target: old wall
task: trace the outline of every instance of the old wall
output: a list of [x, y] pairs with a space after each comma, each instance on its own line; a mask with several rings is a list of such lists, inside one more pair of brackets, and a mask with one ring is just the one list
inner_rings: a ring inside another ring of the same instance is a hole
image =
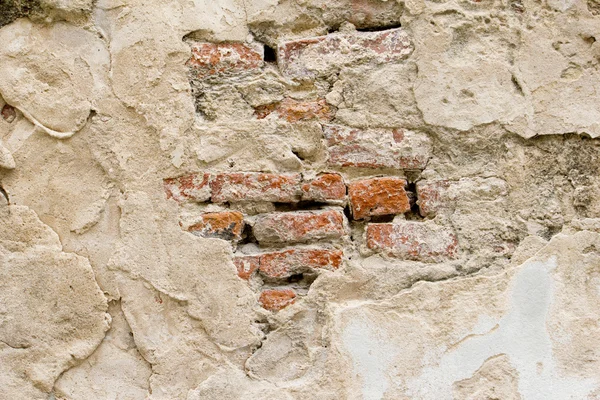
[[0, 7], [0, 399], [22, 400], [379, 399], [467, 400], [600, 399], [600, 140], [600, 3], [593, 0], [108, 0], [4, 0]]

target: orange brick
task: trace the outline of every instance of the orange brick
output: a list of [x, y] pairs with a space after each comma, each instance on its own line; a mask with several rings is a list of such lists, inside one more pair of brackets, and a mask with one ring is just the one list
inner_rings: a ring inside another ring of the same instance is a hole
[[302, 185], [302, 200], [321, 202], [328, 202], [341, 203], [345, 201], [346, 195], [346, 186], [341, 175], [332, 173], [327, 173], [307, 182]]
[[396, 258], [428, 262], [438, 262], [455, 258], [458, 250], [457, 238], [452, 231], [444, 227], [428, 223], [420, 222], [405, 221], [397, 224], [388, 223], [370, 224], [366, 228], [367, 248], [374, 250]]
[[253, 47], [243, 43], [196, 43], [191, 46], [192, 55], [186, 64], [197, 78], [204, 78], [212, 75], [223, 74], [238, 73], [259, 68], [263, 66], [264, 62], [264, 56], [262, 48], [258, 46]]
[[259, 243], [296, 243], [320, 240], [327, 240], [338, 239], [346, 234], [345, 223], [345, 216], [341, 210], [320, 210], [318, 211], [304, 211], [266, 214], [258, 217], [253, 228], [254, 235]]
[[296, 122], [304, 120], [310, 120], [331, 121], [334, 116], [334, 109], [328, 104], [324, 98], [305, 101], [286, 98], [280, 102], [261, 106], [256, 108], [256, 114], [258, 119], [262, 119], [272, 114], [289, 122]]
[[237, 269], [239, 277], [245, 280], [249, 280], [252, 274], [259, 268], [260, 264], [260, 256], [239, 256], [234, 258], [234, 264]]
[[348, 189], [351, 208], [354, 219], [362, 219], [366, 217], [384, 215], [403, 213], [410, 210], [409, 199], [405, 190], [406, 180], [394, 177], [384, 177], [364, 180], [351, 183]]
[[259, 271], [265, 276], [271, 278], [285, 278], [295, 274], [306, 272], [320, 268], [336, 270], [342, 265], [343, 253], [341, 250], [318, 249], [291, 249], [284, 251], [261, 254]]
[[296, 293], [291, 289], [268, 289], [262, 291], [259, 300], [260, 305], [264, 308], [270, 311], [278, 311], [294, 303], [296, 299]]
[[202, 214], [199, 222], [189, 227], [188, 231], [198, 236], [209, 238], [218, 238], [226, 240], [240, 240], [244, 225], [244, 217], [240, 212], [234, 211], [225, 211], [223, 212], [215, 212]]
[[216, 203], [232, 202], [257, 201], [292, 203], [300, 200], [300, 190], [301, 178], [300, 174], [276, 174], [251, 172], [249, 173], [227, 173], [219, 174], [212, 180], [210, 184], [212, 191], [212, 201]]
[[191, 201], [202, 202], [210, 200], [211, 193], [209, 183], [210, 177], [209, 173], [199, 174], [194, 173], [174, 178], [168, 178], [163, 180], [166, 195], [168, 199], [173, 199], [179, 202]]

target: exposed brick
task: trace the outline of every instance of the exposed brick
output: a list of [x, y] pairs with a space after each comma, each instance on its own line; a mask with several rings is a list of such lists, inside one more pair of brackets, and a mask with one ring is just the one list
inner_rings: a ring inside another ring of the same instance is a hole
[[413, 51], [413, 46], [407, 33], [402, 28], [373, 32], [335, 33], [324, 36], [298, 40], [282, 43], [278, 48], [278, 61], [281, 71], [289, 77], [301, 80], [309, 80], [335, 73], [340, 68], [348, 64], [356, 65], [368, 62], [381, 64], [401, 60], [407, 57]]
[[321, 210], [319, 211], [304, 211], [268, 214], [258, 217], [253, 228], [254, 235], [259, 243], [297, 243], [321, 240], [339, 239], [346, 234], [344, 213], [340, 210]]
[[400, 223], [369, 224], [366, 229], [367, 247], [373, 250], [382, 252], [389, 256], [404, 259], [428, 262], [437, 262], [457, 257], [457, 239], [453, 232], [447, 228], [429, 223], [406, 221]]
[[300, 200], [300, 190], [301, 178], [300, 174], [281, 174], [259, 173], [225, 173], [217, 175], [212, 181], [210, 185], [212, 190], [212, 201], [216, 203], [252, 201], [258, 201], [291, 203], [296, 202]]
[[268, 290], [263, 290], [259, 298], [259, 302], [262, 307], [270, 311], [278, 311], [294, 303], [296, 299], [296, 293], [291, 289], [266, 289]]
[[292, 249], [279, 252], [265, 253], [260, 256], [260, 264], [259, 271], [265, 276], [271, 278], [285, 278], [295, 274], [306, 272], [319, 268], [329, 269], [333, 270], [337, 269], [342, 265], [343, 253], [341, 250], [320, 249]]
[[403, 213], [410, 210], [409, 199], [405, 190], [406, 180], [394, 177], [383, 177], [358, 181], [350, 184], [348, 188], [349, 197], [352, 213], [354, 219], [362, 219], [366, 217], [384, 215]]
[[235, 211], [226, 211], [222, 212], [217, 212], [205, 213], [200, 216], [200, 221], [188, 228], [188, 231], [198, 236], [209, 238], [218, 238], [226, 240], [240, 240], [244, 225], [244, 218], [242, 213]]
[[320, 202], [324, 202], [343, 203], [346, 198], [346, 187], [342, 175], [331, 173], [326, 173], [306, 182], [302, 186], [302, 200]]
[[421, 181], [416, 184], [417, 196], [417, 203], [419, 206], [420, 214], [424, 217], [434, 216], [439, 210], [441, 208], [445, 207], [445, 194], [448, 190], [450, 186], [450, 181], [444, 180], [438, 181]]
[[202, 174], [194, 174], [196, 173], [173, 178], [168, 178], [163, 180], [165, 190], [168, 199], [173, 199], [179, 202], [192, 201], [200, 202], [209, 201], [211, 194], [210, 185], [209, 187], [210, 174], [206, 173]]
[[260, 46], [252, 46], [242, 43], [196, 43], [191, 46], [192, 55], [186, 65], [189, 66], [194, 76], [201, 79], [213, 75], [238, 73], [259, 68], [264, 64], [264, 60], [263, 48]]
[[258, 119], [262, 119], [272, 114], [289, 122], [296, 122], [306, 120], [317, 120], [325, 122], [333, 120], [334, 114], [334, 109], [328, 104], [324, 98], [305, 101], [286, 98], [280, 102], [257, 107], [255, 111]]
[[412, 170], [425, 168], [431, 155], [432, 147], [430, 140], [427, 135], [403, 129], [369, 129], [365, 130], [330, 124], [323, 126], [324, 135], [326, 140], [329, 155], [328, 162], [330, 166], [345, 167], [378, 168], [388, 168]]
[[7, 104], [5, 104], [0, 112], [0, 114], [3, 118], [3, 119], [9, 123], [13, 122], [16, 117], [16, 112], [15, 108]]
[[235, 265], [237, 269], [238, 275], [241, 279], [248, 280], [255, 271], [259, 269], [260, 263], [260, 256], [238, 256], [233, 259]]

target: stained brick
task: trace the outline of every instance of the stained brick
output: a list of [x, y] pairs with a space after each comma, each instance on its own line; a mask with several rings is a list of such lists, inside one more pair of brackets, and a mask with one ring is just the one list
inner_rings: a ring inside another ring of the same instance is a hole
[[311, 100], [305, 101], [286, 98], [280, 102], [261, 106], [256, 108], [256, 114], [258, 119], [262, 119], [272, 114], [289, 122], [296, 122], [306, 120], [317, 120], [325, 122], [331, 121], [334, 116], [334, 109], [322, 98], [315, 100]]
[[259, 271], [265, 276], [271, 278], [285, 278], [295, 274], [306, 272], [319, 268], [329, 269], [333, 270], [337, 269], [342, 265], [343, 253], [341, 250], [320, 249], [291, 249], [279, 252], [266, 253], [261, 255]]
[[244, 225], [244, 217], [240, 212], [234, 211], [226, 211], [222, 212], [217, 212], [205, 213], [200, 216], [200, 221], [188, 228], [188, 231], [198, 236], [209, 238], [218, 238], [226, 240], [240, 240]]
[[260, 256], [239, 256], [234, 258], [234, 264], [236, 267], [238, 272], [238, 276], [243, 279], [248, 280], [255, 271], [259, 269], [260, 263]]
[[280, 174], [258, 173], [225, 173], [217, 175], [210, 183], [212, 191], [212, 201], [216, 203], [252, 201], [258, 201], [291, 203], [296, 202], [300, 200], [300, 192], [301, 178], [300, 174]]
[[13, 122], [16, 117], [16, 112], [15, 108], [7, 104], [5, 104], [0, 112], [0, 114], [3, 118], [3, 119], [9, 123]]
[[378, 168], [388, 168], [412, 170], [424, 169], [431, 155], [432, 148], [430, 140], [427, 135], [403, 129], [369, 129], [365, 130], [338, 125], [329, 124], [323, 126], [324, 135], [326, 140], [329, 155], [328, 162], [330, 166], [345, 167]]
[[406, 221], [399, 223], [368, 224], [366, 231], [366, 239], [368, 248], [396, 258], [427, 262], [437, 262], [455, 258], [457, 254], [458, 246], [457, 238], [451, 230], [431, 223]]
[[201, 202], [208, 201], [211, 196], [210, 185], [209, 187], [210, 174], [206, 173], [202, 174], [190, 174], [174, 178], [168, 178], [163, 181], [166, 194], [168, 199], [173, 199], [179, 202], [192, 201]]
[[418, 182], [416, 186], [417, 194], [417, 203], [419, 206], [420, 214], [424, 217], [434, 216], [440, 209], [445, 207], [446, 198], [445, 194], [448, 190], [450, 186], [450, 181], [444, 180], [432, 181]]
[[342, 175], [331, 173], [326, 173], [306, 182], [302, 186], [302, 199], [307, 201], [324, 202], [343, 203], [346, 198], [346, 187]]
[[344, 213], [340, 210], [323, 210], [319, 211], [305, 211], [278, 213], [268, 214], [258, 217], [253, 228], [254, 235], [260, 244], [267, 243], [297, 243], [321, 240], [327, 240], [338, 239], [346, 234]]
[[403, 29], [399, 28], [384, 31], [372, 32], [334, 33], [324, 36], [285, 42], [278, 47], [278, 61], [281, 71], [288, 77], [301, 80], [309, 80], [335, 73], [340, 68], [348, 64], [356, 65], [369, 62], [378, 64], [387, 63], [404, 59], [412, 52], [413, 46], [409, 37]]
[[262, 46], [253, 46], [242, 43], [196, 43], [191, 46], [192, 55], [186, 64], [191, 70], [194, 76], [201, 79], [212, 75], [233, 74], [255, 69], [262, 67], [264, 63], [264, 52]]
[[409, 199], [405, 190], [406, 181], [400, 178], [392, 177], [383, 177], [358, 181], [350, 184], [348, 188], [349, 197], [352, 213], [354, 219], [362, 219], [366, 217], [403, 213], [410, 210]]
[[295, 292], [291, 289], [266, 289], [268, 290], [263, 290], [259, 298], [259, 302], [262, 307], [270, 311], [278, 311], [294, 303], [297, 297]]

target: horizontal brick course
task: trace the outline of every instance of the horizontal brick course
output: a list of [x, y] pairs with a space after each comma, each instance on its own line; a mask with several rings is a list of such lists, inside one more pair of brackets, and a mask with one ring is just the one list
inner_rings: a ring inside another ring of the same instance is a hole
[[233, 74], [255, 69], [262, 67], [264, 63], [264, 50], [260, 45], [254, 46], [248, 45], [244, 43], [194, 43], [191, 47], [192, 54], [186, 65], [190, 68], [194, 77], [201, 79], [212, 75], [229, 74]]
[[331, 173], [326, 173], [306, 182], [302, 186], [302, 200], [320, 202], [324, 202], [343, 203], [346, 198], [346, 187], [342, 175]]
[[286, 98], [280, 102], [261, 106], [256, 108], [256, 114], [258, 119], [263, 119], [270, 115], [274, 115], [289, 122], [296, 122], [306, 120], [317, 120], [325, 122], [331, 121], [334, 116], [334, 109], [323, 98], [315, 100], [297, 100], [290, 98]]
[[254, 201], [273, 202], [292, 203], [300, 201], [300, 194], [301, 178], [300, 174], [283, 174], [251, 173], [227, 173], [217, 174], [210, 184], [212, 191], [212, 202], [216, 203], [233, 202]]
[[358, 129], [339, 125], [329, 124], [323, 126], [324, 136], [326, 140], [329, 155], [328, 160], [329, 165], [339, 167], [386, 168], [413, 170], [424, 169], [431, 155], [432, 148], [430, 140], [427, 135], [403, 129]]
[[243, 231], [244, 223], [244, 217], [242, 213], [235, 211], [225, 211], [223, 212], [217, 212], [205, 213], [200, 216], [200, 221], [188, 228], [188, 231], [198, 236], [209, 238], [218, 238], [226, 240], [240, 240]]
[[404, 30], [398, 28], [382, 31], [372, 32], [334, 33], [324, 36], [296, 40], [283, 43], [278, 47], [278, 63], [283, 74], [294, 79], [303, 80], [309, 80], [333, 74], [342, 67], [349, 64], [356, 65], [363, 63], [387, 63], [404, 59], [412, 52], [413, 46], [409, 37]]
[[297, 297], [295, 292], [291, 289], [266, 289], [268, 290], [263, 290], [259, 298], [259, 303], [263, 308], [273, 312], [278, 311], [294, 303]]
[[436, 225], [422, 222], [403, 221], [399, 223], [368, 224], [366, 231], [366, 240], [368, 248], [385, 254], [392, 257], [409, 260], [429, 262], [438, 262], [455, 258], [458, 250], [457, 238], [450, 229]]
[[254, 235], [259, 243], [287, 243], [291, 244], [321, 240], [329, 240], [338, 239], [346, 234], [345, 223], [345, 217], [342, 210], [322, 210], [318, 211], [302, 211], [294, 212], [276, 213], [259, 216], [256, 221], [253, 228]]
[[168, 199], [173, 199], [179, 202], [193, 201], [200, 202], [208, 201], [211, 196], [211, 192], [209, 183], [210, 179], [210, 174], [206, 173], [194, 173], [172, 178], [163, 179], [164, 188]]
[[410, 210], [409, 199], [405, 190], [406, 182], [404, 179], [393, 177], [384, 177], [358, 181], [351, 183], [348, 187], [348, 191], [352, 214], [354, 219], [363, 219], [367, 217], [385, 215], [404, 213]]

